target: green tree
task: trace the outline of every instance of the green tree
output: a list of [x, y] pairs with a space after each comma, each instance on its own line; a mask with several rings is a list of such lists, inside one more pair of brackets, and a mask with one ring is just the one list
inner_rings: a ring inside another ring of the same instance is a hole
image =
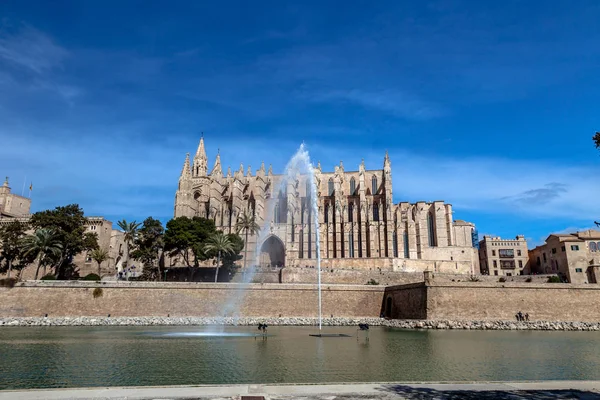
[[23, 255], [26, 257], [32, 257], [33, 259], [37, 259], [38, 263], [35, 276], [36, 281], [38, 278], [40, 267], [44, 267], [44, 276], [46, 267], [54, 264], [58, 265], [64, 250], [62, 244], [58, 235], [51, 230], [42, 228], [35, 231], [34, 234], [28, 235], [24, 238], [22, 243], [23, 249]]
[[222, 254], [222, 267], [226, 268], [230, 271], [237, 269], [236, 264], [242, 257], [240, 254], [244, 248], [244, 240], [237, 234], [233, 233], [227, 235], [227, 236], [232, 244], [232, 252], [227, 254]]
[[148, 216], [144, 221], [142, 226], [139, 230], [135, 242], [136, 249], [131, 253], [132, 257], [142, 262], [144, 266], [142, 276], [146, 279], [156, 279], [160, 280], [160, 269], [159, 262], [160, 253], [164, 246], [164, 229], [161, 222]]
[[221, 254], [230, 254], [234, 252], [233, 244], [229, 236], [220, 231], [218, 231], [210, 236], [204, 246], [204, 251], [207, 255], [210, 254], [217, 254], [217, 261], [215, 275], [215, 282], [217, 282], [218, 278], [219, 267], [221, 259]]
[[190, 269], [190, 280], [192, 280], [194, 273], [199, 266], [199, 261], [207, 260], [209, 258], [205, 251], [204, 246], [210, 236], [216, 232], [214, 221], [208, 219], [197, 217], [190, 218], [186, 217], [178, 217], [167, 222], [164, 238], [164, 250], [172, 256], [177, 255], [182, 257], [186, 266]]
[[1, 249], [0, 254], [0, 261], [3, 260], [6, 262], [7, 274], [7, 278], [10, 278], [13, 266], [16, 260], [22, 258], [22, 250], [21, 243], [28, 225], [17, 220], [14, 220], [0, 228], [0, 245]]
[[126, 249], [125, 250], [125, 264], [128, 265], [130, 256], [131, 244], [136, 240], [138, 230], [141, 224], [134, 221], [129, 223], [124, 219], [117, 222], [118, 227], [124, 232], [124, 240]]
[[248, 211], [244, 211], [239, 217], [236, 224], [236, 234], [243, 232], [245, 236], [244, 245], [244, 264], [243, 266], [245, 271], [247, 264], [248, 237], [248, 235], [252, 236], [259, 233], [260, 227], [256, 222], [254, 214], [249, 213]]
[[82, 210], [76, 203], [62, 207], [57, 207], [53, 210], [49, 210], [38, 212], [32, 215], [30, 220], [30, 224], [36, 231], [40, 229], [51, 230], [57, 238], [59, 243], [61, 244], [62, 252], [56, 268], [56, 276], [60, 279], [69, 275], [69, 268], [73, 268], [72, 261], [74, 256], [85, 251], [91, 251], [98, 248], [97, 236], [96, 233], [86, 232], [86, 219]]
[[107, 251], [104, 249], [98, 248], [93, 250], [90, 254], [91, 258], [95, 261], [96, 261], [98, 266], [97, 274], [100, 278], [102, 276], [101, 271], [101, 264], [108, 259], [109, 256]]

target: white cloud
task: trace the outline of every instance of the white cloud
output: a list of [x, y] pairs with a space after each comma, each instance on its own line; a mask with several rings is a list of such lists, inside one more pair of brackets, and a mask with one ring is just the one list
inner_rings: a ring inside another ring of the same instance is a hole
[[25, 26], [17, 34], [11, 34], [5, 31], [0, 31], [0, 58], [12, 63], [20, 67], [24, 67], [38, 74], [61, 65], [62, 62], [68, 54], [66, 50], [54, 43], [50, 37], [43, 33], [29, 26]]

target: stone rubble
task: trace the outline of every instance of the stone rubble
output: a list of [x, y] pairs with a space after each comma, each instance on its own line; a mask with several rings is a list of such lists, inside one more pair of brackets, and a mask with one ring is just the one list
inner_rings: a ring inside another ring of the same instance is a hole
[[[318, 318], [298, 317], [243, 317], [239, 318], [229, 317], [85, 317], [2, 317], [0, 321], [0, 326], [163, 326], [195, 326], [218, 325], [241, 326], [254, 326], [262, 323], [271, 326], [314, 326], [318, 324]], [[600, 331], [600, 322], [580, 322], [536, 321], [523, 322], [511, 321], [481, 321], [471, 320], [467, 321], [437, 320], [389, 320], [378, 318], [350, 318], [336, 317], [322, 319], [323, 326], [356, 326], [360, 323], [366, 323], [372, 326], [382, 326], [405, 329], [502, 330], [591, 331]]]

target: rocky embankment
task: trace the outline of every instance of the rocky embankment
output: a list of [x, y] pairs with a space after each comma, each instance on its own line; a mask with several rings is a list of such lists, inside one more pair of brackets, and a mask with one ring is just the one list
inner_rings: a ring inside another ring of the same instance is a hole
[[[6, 317], [0, 319], [0, 326], [4, 327], [11, 326], [197, 326], [218, 325], [241, 326], [254, 326], [262, 323], [272, 326], [313, 326], [318, 324], [318, 320], [314, 318], [294, 317], [270, 318], [255, 318], [249, 317], [237, 318], [227, 317], [221, 318], [189, 317]], [[372, 326], [383, 326], [406, 329], [503, 330], [554, 330], [577, 331], [600, 331], [600, 322], [561, 322], [539, 321], [520, 322], [514, 321], [462, 321], [440, 320], [388, 320], [377, 318], [324, 318], [322, 322], [324, 326], [356, 326], [360, 323], [366, 323]]]

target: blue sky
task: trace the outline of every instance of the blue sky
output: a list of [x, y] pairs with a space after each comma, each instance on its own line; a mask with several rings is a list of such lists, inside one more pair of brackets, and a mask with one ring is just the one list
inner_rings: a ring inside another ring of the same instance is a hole
[[368, 168], [380, 168], [387, 148], [393, 164], [394, 201], [444, 200], [454, 205], [455, 218], [475, 222], [480, 233], [511, 237], [523, 233], [535, 245], [552, 232], [588, 228], [600, 215], [600, 153], [594, 149], [591, 137], [600, 127], [600, 2], [594, 1], [407, 1], [301, 2], [196, 2], [88, 1], [27, 2], [11, 0], [0, 3], [0, 174], [9, 176], [15, 193], [33, 181], [33, 211], [76, 202], [90, 215], [141, 220], [150, 214], [165, 221], [172, 216], [174, 195], [185, 152], [194, 152], [203, 130], [211, 166], [219, 147], [224, 165], [258, 168], [262, 159], [279, 172], [302, 141], [328, 171], [342, 159], [346, 169], [355, 169], [363, 157]]

